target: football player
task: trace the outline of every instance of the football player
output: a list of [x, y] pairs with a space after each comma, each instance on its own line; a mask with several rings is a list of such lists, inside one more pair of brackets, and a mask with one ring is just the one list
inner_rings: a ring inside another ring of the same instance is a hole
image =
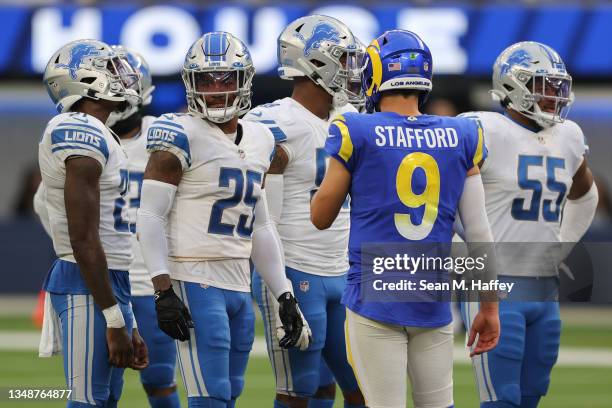
[[138, 103], [137, 76], [121, 53], [114, 51], [105, 43], [92, 40], [78, 40], [63, 46], [52, 56], [45, 69], [44, 83], [50, 96], [60, 113], [48, 123], [39, 145], [39, 162], [44, 186], [42, 190], [49, 228], [58, 258], [46, 278], [43, 288], [49, 293], [53, 308], [60, 318], [63, 345], [64, 371], [68, 388], [72, 391], [68, 400], [68, 407], [104, 406], [116, 408], [123, 385], [123, 370], [126, 366], [142, 370], [147, 364], [146, 347], [137, 330], [132, 330], [133, 316], [129, 305], [130, 289], [128, 271], [132, 256], [129, 226], [126, 216], [124, 196], [128, 187], [127, 158], [118, 138], [114, 136], [105, 124], [111, 112], [124, 102]]
[[[472, 361], [482, 407], [536, 407], [548, 388], [552, 368], [557, 359], [561, 326], [557, 296], [557, 266], [564, 256], [559, 254], [552, 260], [550, 256], [557, 243], [577, 242], [587, 230], [593, 218], [598, 200], [597, 190], [584, 156], [588, 150], [582, 131], [576, 123], [565, 118], [573, 97], [571, 90], [572, 81], [559, 54], [546, 45], [535, 42], [520, 42], [509, 47], [500, 54], [493, 67], [493, 94], [501, 102], [504, 112], [471, 112], [460, 115], [474, 119], [483, 127], [489, 155], [480, 165], [485, 192], [486, 208], [495, 242], [530, 242], [526, 245], [498, 244], [501, 280], [516, 283], [515, 288], [500, 305], [501, 335], [497, 349], [474, 357]], [[468, 328], [479, 306], [472, 303], [462, 303], [463, 318]], [[569, 252], [570, 244], [563, 244], [560, 252]]]
[[111, 113], [107, 124], [119, 137], [128, 157], [128, 166], [130, 187], [126, 200], [130, 222], [129, 227], [132, 234], [133, 259], [129, 269], [131, 290], [131, 304], [138, 328], [148, 348], [149, 366], [140, 372], [140, 378], [152, 408], [175, 408], [181, 406], [175, 382], [176, 352], [174, 340], [158, 328], [151, 279], [146, 269], [135, 234], [136, 214], [139, 205], [144, 172], [148, 158], [146, 133], [155, 116], [143, 116], [145, 107], [151, 103], [154, 89], [149, 66], [139, 53], [121, 46], [113, 46], [114, 50], [125, 55], [129, 64], [138, 75], [139, 79], [137, 90], [140, 97], [139, 104], [133, 105], [126, 102], [117, 110]]
[[[366, 93], [366, 108], [370, 115], [347, 113], [333, 120], [325, 148], [332, 158], [327, 173], [311, 204], [311, 219], [317, 228], [328, 229], [340, 213], [348, 193], [351, 197], [349, 255], [351, 267], [342, 300], [346, 307], [346, 335], [347, 353], [369, 407], [405, 407], [408, 375], [412, 384], [412, 396], [415, 407], [452, 407], [453, 334], [449, 301], [416, 302], [409, 299], [368, 300], [363, 297], [374, 276], [362, 262], [362, 246], [371, 243], [450, 243], [456, 209], [464, 221], [468, 242], [488, 242], [492, 240], [484, 207], [484, 195], [477, 164], [486, 154], [481, 128], [469, 120], [420, 114], [420, 108], [432, 87], [432, 57], [427, 45], [413, 32], [391, 29], [370, 43], [362, 75], [362, 85]], [[481, 353], [495, 346], [500, 331], [496, 301], [485, 301], [472, 328], [470, 343], [479, 337], [474, 353]]]
[[296, 296], [313, 332], [313, 344], [306, 350], [291, 349], [283, 350], [276, 345], [274, 317], [267, 305], [273, 300], [268, 288], [263, 285], [257, 268], [253, 275], [253, 293], [264, 319], [269, 356], [275, 376], [277, 392], [274, 407], [306, 407], [309, 399], [315, 395], [329, 400], [331, 388], [326, 384], [319, 390], [319, 367], [323, 356], [343, 392], [346, 406], [361, 407], [364, 402], [355, 377], [346, 358], [343, 326], [345, 311], [340, 302], [348, 268], [347, 247], [349, 224], [347, 202], [330, 231], [318, 231], [310, 222], [310, 201], [323, 179], [327, 166], [328, 156], [324, 149], [329, 122], [334, 116], [347, 111], [356, 112], [348, 101], [358, 99], [358, 94], [351, 93], [350, 86], [359, 77], [358, 64], [361, 58], [359, 43], [345, 24], [333, 18], [319, 15], [311, 15], [292, 21], [278, 37], [279, 77], [295, 82], [291, 96], [257, 107], [246, 115], [245, 119], [257, 121], [269, 127], [276, 139], [276, 152], [269, 171], [266, 190], [270, 204], [271, 215], [282, 241], [287, 277], [292, 283]]
[[213, 32], [205, 34], [194, 43], [185, 56], [182, 74], [187, 93], [188, 114], [163, 114], [148, 128], [147, 149], [151, 154], [145, 171], [137, 225], [138, 234], [145, 263], [153, 281], [158, 324], [163, 331], [177, 340], [178, 357], [190, 407], [233, 407], [244, 386], [244, 373], [254, 337], [254, 316], [251, 303], [249, 256], [276, 297], [270, 307], [277, 311], [282, 333], [280, 347], [309, 347], [310, 333], [284, 275], [280, 242], [267, 214], [266, 198], [263, 193], [264, 179], [274, 152], [274, 137], [266, 125], [237, 119], [250, 108], [251, 85], [255, 70], [248, 49], [239, 39], [227, 32]]

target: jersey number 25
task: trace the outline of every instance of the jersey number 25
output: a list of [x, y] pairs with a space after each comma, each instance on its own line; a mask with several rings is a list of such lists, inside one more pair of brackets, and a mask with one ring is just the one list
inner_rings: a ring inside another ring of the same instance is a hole
[[[221, 168], [219, 179], [219, 187], [230, 187], [230, 180], [234, 181], [235, 188], [232, 196], [227, 198], [217, 200], [212, 207], [208, 230], [209, 233], [225, 235], [233, 235], [235, 229], [239, 236], [247, 238], [251, 236], [254, 219], [252, 214], [240, 214], [237, 226], [222, 222], [223, 211], [235, 207], [242, 201], [254, 211], [257, 202], [257, 198], [253, 196], [254, 188], [254, 184], [261, 184], [262, 180], [262, 174], [258, 172], [246, 170], [246, 189], [245, 186], [245, 177], [242, 170], [238, 168]], [[249, 217], [251, 220], [248, 224]]]

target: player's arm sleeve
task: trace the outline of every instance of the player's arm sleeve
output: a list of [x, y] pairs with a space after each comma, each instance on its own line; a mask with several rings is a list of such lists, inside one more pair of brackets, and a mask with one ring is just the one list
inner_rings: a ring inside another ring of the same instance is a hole
[[329, 131], [325, 146], [325, 150], [329, 155], [337, 160], [351, 173], [353, 172], [355, 165], [355, 147], [353, 138], [351, 136], [349, 128], [344, 116], [341, 115], [336, 117], [329, 126]]
[[137, 214], [137, 236], [145, 264], [151, 278], [160, 275], [169, 274], [168, 259], [168, 248], [165, 228], [167, 221], [167, 217], [172, 207], [177, 189], [175, 185], [154, 180], [146, 179], [143, 183], [141, 193], [141, 202]]
[[46, 205], [46, 188], [43, 182], [41, 182], [38, 187], [33, 199], [33, 204], [34, 210], [38, 217], [46, 233], [51, 237], [51, 232], [48, 211]]
[[97, 127], [86, 124], [78, 123], [74, 123], [70, 120], [61, 123], [54, 128], [51, 133], [51, 153], [63, 162], [74, 156], [86, 156], [95, 159], [104, 168], [108, 160], [109, 154], [108, 146], [103, 131]]
[[[266, 196], [268, 211], [271, 220], [275, 226], [278, 225], [281, 216], [284, 198], [284, 174], [267, 173], [265, 177], [265, 188], [261, 194]], [[278, 149], [282, 149], [285, 151], [284, 147], [280, 147], [276, 144], [276, 140], [272, 140], [272, 156], [271, 161], [272, 161]]]
[[573, 200], [567, 198], [563, 211], [563, 215], [560, 230], [561, 242], [575, 243], [579, 241], [588, 229], [594, 217], [598, 202], [598, 191], [594, 180], [589, 190], [582, 196]]
[[268, 204], [269, 215], [272, 222], [276, 225], [278, 225], [281, 217], [284, 199], [284, 176], [281, 174], [267, 174], [265, 181], [265, 188], [264, 190]]
[[474, 259], [481, 259], [486, 266], [480, 270], [475, 270], [472, 276], [474, 280], [488, 281], [497, 279], [498, 274], [493, 237], [487, 215], [485, 204], [485, 195], [480, 174], [476, 174], [465, 178], [463, 193], [459, 202], [459, 214], [464, 230], [464, 238], [468, 246], [469, 255]]
[[181, 163], [183, 172], [191, 166], [192, 159], [189, 139], [183, 125], [174, 121], [162, 117], [152, 123], [147, 132], [147, 150], [150, 154], [155, 151], [166, 151], [175, 155]]
[[251, 258], [256, 269], [273, 294], [275, 298], [286, 292], [291, 291], [288, 284], [285, 273], [283, 248], [280, 238], [276, 229], [269, 216], [269, 212], [267, 205], [266, 194], [263, 192], [256, 205], [254, 213], [255, 218], [252, 236], [252, 247]]

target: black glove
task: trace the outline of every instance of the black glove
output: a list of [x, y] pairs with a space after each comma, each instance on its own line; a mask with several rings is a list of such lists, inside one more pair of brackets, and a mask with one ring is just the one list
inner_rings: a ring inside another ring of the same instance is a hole
[[279, 316], [281, 320], [285, 334], [283, 338], [279, 340], [279, 345], [283, 348], [289, 348], [295, 346], [300, 338], [303, 326], [303, 321], [297, 306], [297, 302], [294, 296], [289, 292], [285, 292], [278, 298], [279, 306]]
[[190, 340], [190, 333], [189, 329], [194, 327], [189, 311], [181, 300], [174, 292], [172, 286], [166, 290], [154, 292], [156, 311], [159, 328], [170, 337], [182, 341]]

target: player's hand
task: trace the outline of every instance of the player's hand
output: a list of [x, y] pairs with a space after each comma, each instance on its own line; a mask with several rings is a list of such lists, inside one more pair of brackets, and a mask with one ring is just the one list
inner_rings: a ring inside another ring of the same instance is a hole
[[312, 333], [310, 328], [300, 309], [294, 296], [289, 292], [285, 292], [278, 299], [279, 305], [278, 314], [279, 322], [277, 322], [277, 336], [279, 340], [279, 345], [283, 348], [297, 347], [303, 351], [307, 349], [312, 341]]
[[148, 350], [146, 345], [137, 328], [132, 329], [132, 343], [134, 351], [134, 358], [132, 363], [129, 367], [135, 370], [141, 370], [147, 367], [149, 363], [148, 354]]
[[160, 329], [169, 336], [180, 341], [185, 341], [190, 339], [190, 333], [189, 329], [194, 327], [189, 311], [181, 300], [174, 292], [171, 285], [168, 289], [155, 292], [155, 301], [158, 324]]
[[106, 333], [107, 343], [109, 351], [109, 363], [114, 366], [121, 368], [129, 367], [132, 363], [134, 358], [134, 351], [132, 343], [125, 326], [120, 328], [107, 328]]
[[[498, 304], [495, 302], [483, 302], [479, 311], [473, 320], [469, 334], [467, 346], [471, 348], [470, 357], [490, 351], [497, 345], [500, 334], [500, 323], [498, 309]], [[474, 345], [477, 337], [478, 339], [475, 346]]]

